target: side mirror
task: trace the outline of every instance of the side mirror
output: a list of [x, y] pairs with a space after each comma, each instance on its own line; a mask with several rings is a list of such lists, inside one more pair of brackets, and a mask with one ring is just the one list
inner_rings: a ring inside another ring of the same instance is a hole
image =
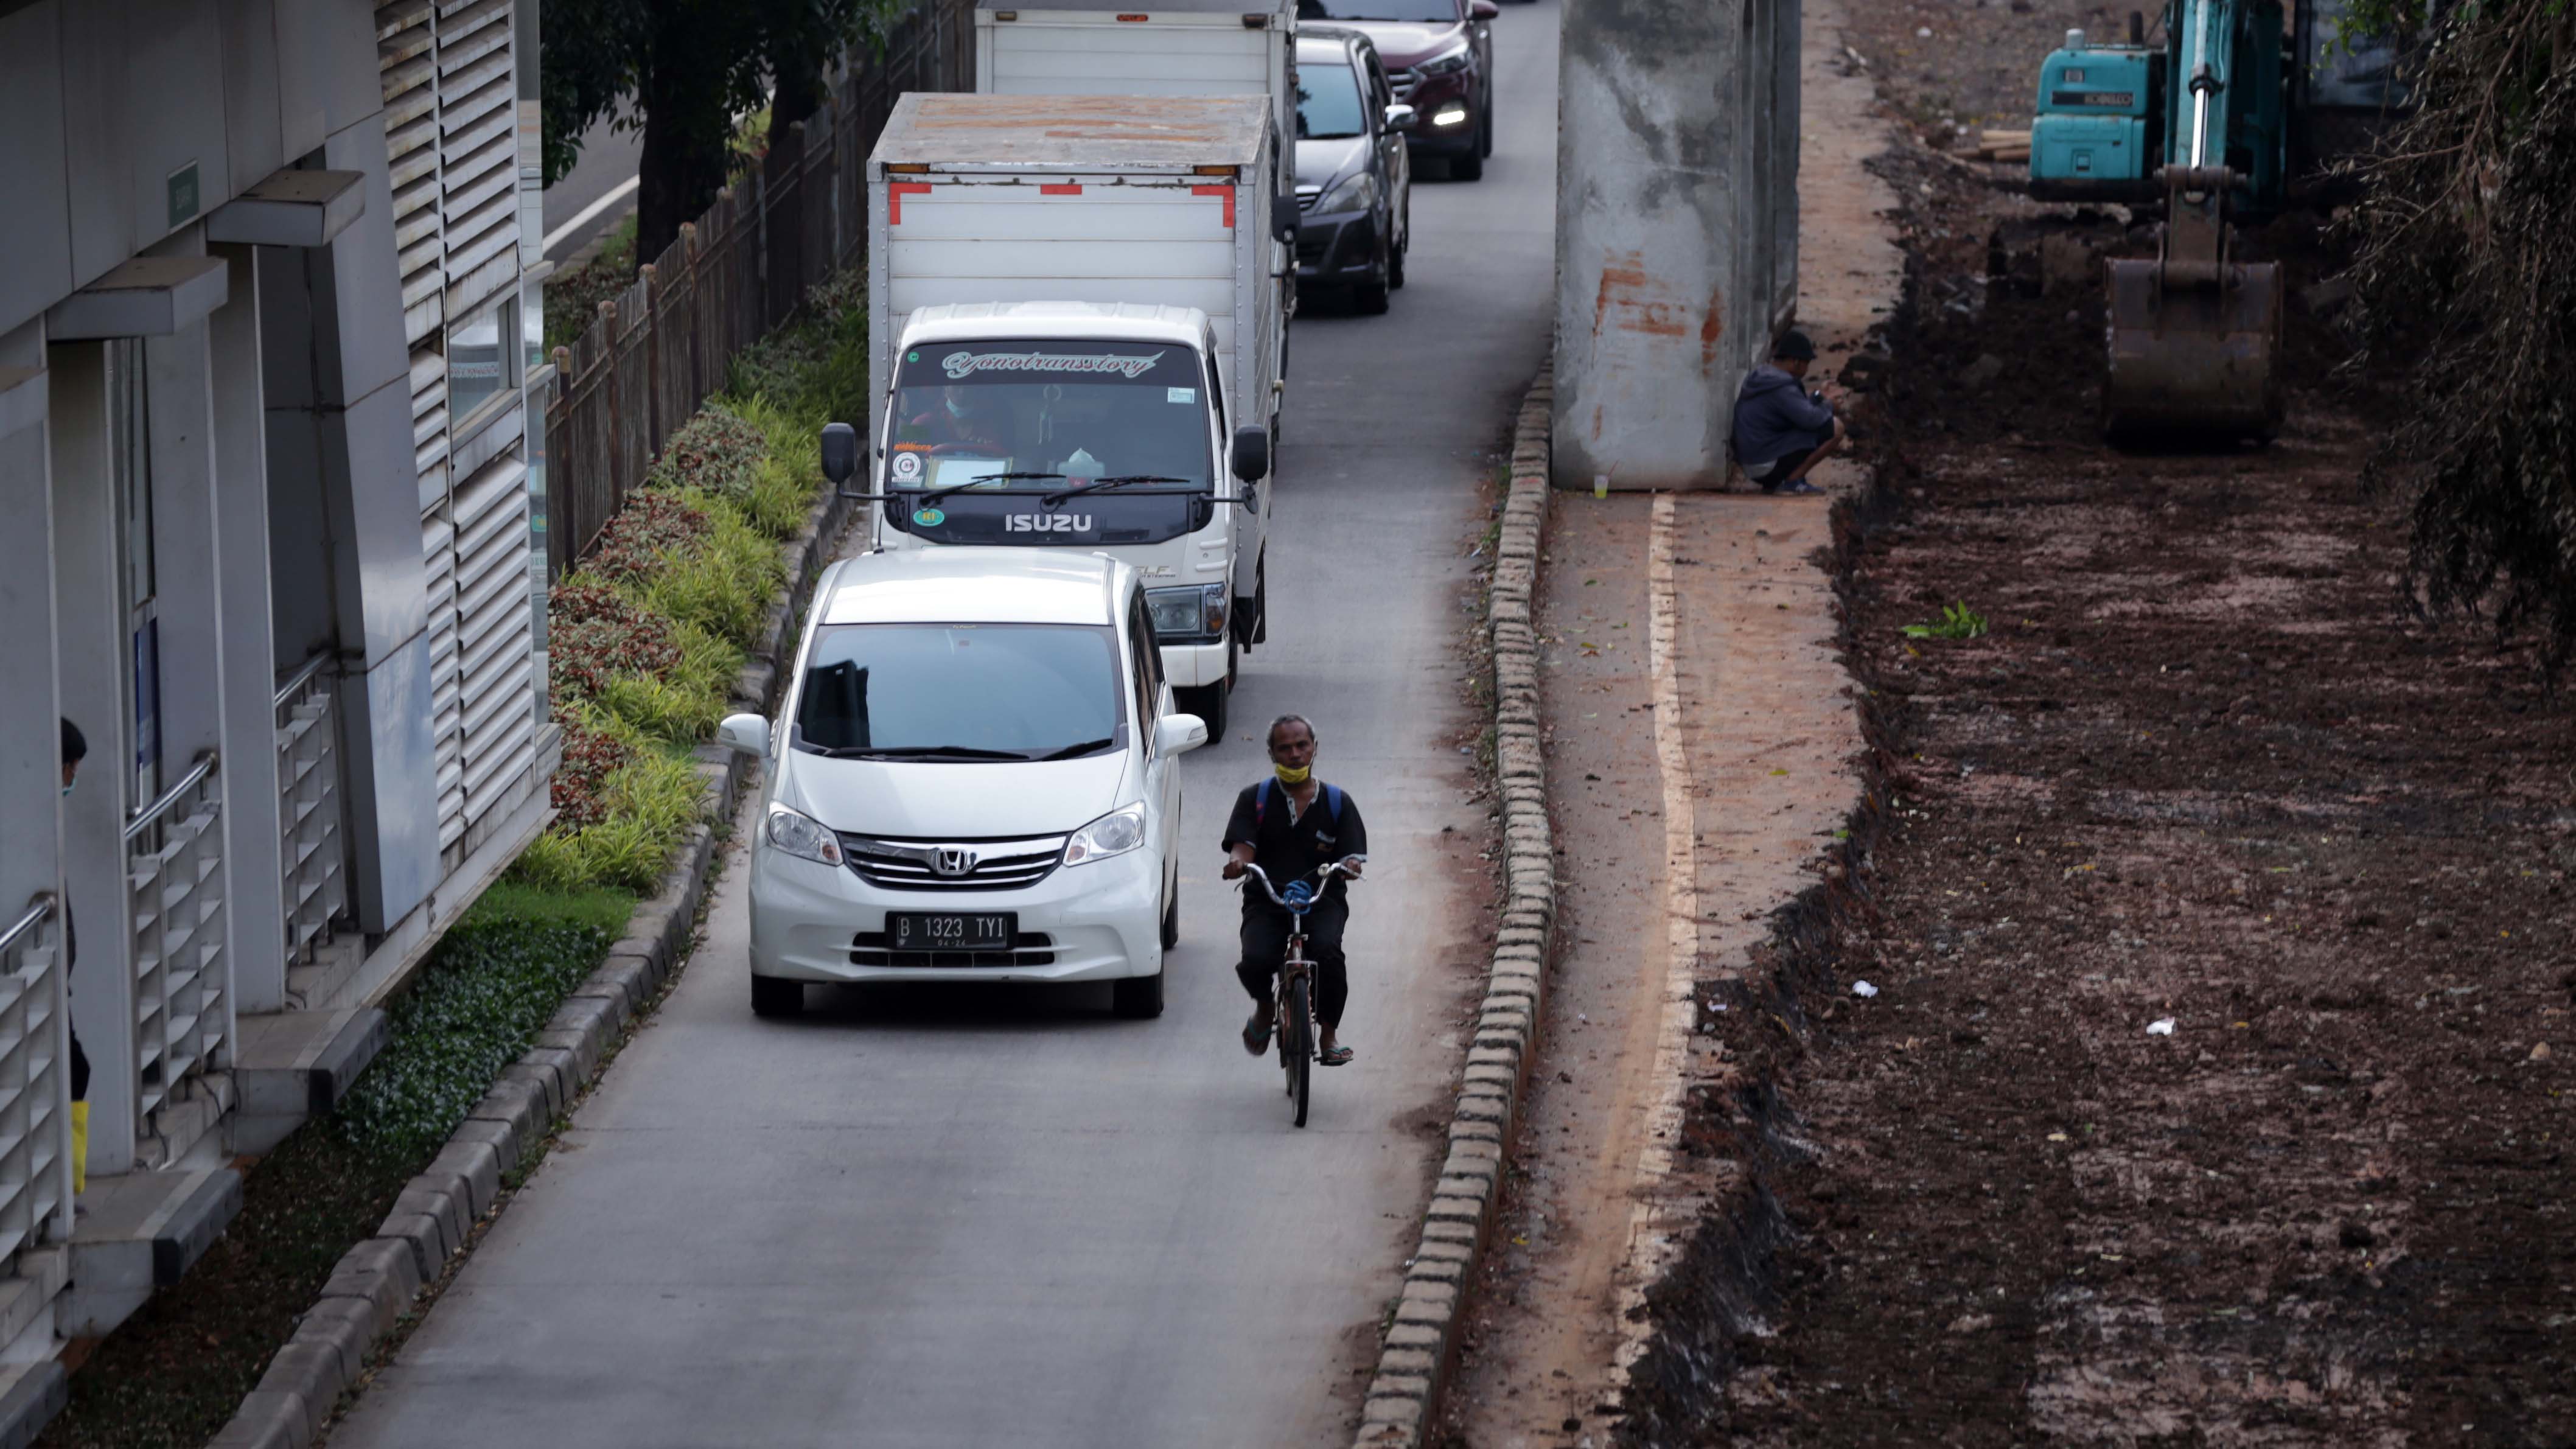
[[1158, 753], [1177, 754], [1194, 750], [1208, 743], [1209, 735], [1205, 722], [1200, 716], [1189, 714], [1168, 714], [1157, 719], [1154, 734], [1154, 744]]
[[1266, 429], [1259, 425], [1245, 425], [1235, 430], [1231, 446], [1230, 463], [1233, 476], [1246, 483], [1257, 482], [1266, 477], [1271, 465], [1270, 439]]
[[1469, 12], [1471, 20], [1480, 21], [1490, 21], [1499, 17], [1500, 11], [1494, 0], [1470, 0]]
[[1388, 130], [1396, 132], [1411, 132], [1416, 128], [1418, 117], [1417, 109], [1408, 103], [1396, 102], [1385, 107], [1385, 124]]
[[1273, 214], [1274, 230], [1278, 240], [1294, 245], [1298, 237], [1300, 220], [1300, 209], [1296, 196], [1292, 193], [1275, 198]]
[[860, 450], [857, 431], [848, 423], [832, 422], [822, 429], [820, 443], [821, 469], [826, 479], [837, 487], [846, 483], [858, 472]]
[[738, 752], [755, 756], [766, 756], [769, 749], [769, 722], [759, 714], [741, 713], [723, 718], [716, 735], [721, 743]]

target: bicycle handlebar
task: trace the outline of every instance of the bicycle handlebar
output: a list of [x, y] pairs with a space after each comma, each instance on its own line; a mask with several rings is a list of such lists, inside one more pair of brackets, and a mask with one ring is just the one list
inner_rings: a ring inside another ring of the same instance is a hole
[[[1272, 902], [1285, 910], [1299, 910], [1283, 898], [1261, 867], [1254, 863], [1246, 861], [1243, 867], [1247, 876], [1259, 883]], [[1319, 867], [1311, 874], [1319, 879], [1319, 885], [1328, 883], [1335, 875], [1351, 875], [1343, 861], [1333, 861]], [[1311, 909], [1313, 902], [1310, 898], [1306, 909]]]

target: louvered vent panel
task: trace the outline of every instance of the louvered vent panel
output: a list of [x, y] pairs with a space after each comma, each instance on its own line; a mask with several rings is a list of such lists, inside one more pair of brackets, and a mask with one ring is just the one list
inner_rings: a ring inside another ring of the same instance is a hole
[[457, 623], [454, 532], [448, 505], [442, 503], [423, 519], [422, 539], [429, 608], [427, 656], [431, 680], [431, 720], [441, 849], [454, 842], [464, 831], [461, 742], [458, 724], [461, 717], [457, 653]]
[[492, 805], [494, 796], [526, 767], [534, 749], [532, 622], [528, 575], [529, 533], [525, 466], [514, 454], [494, 460], [457, 491], [456, 512], [457, 641], [467, 818], [477, 820]]

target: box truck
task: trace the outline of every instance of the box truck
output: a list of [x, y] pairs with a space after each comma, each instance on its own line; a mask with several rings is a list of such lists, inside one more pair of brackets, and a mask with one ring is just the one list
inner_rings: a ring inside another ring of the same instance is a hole
[[1200, 95], [1265, 95], [1271, 99], [1273, 126], [1292, 148], [1296, 134], [1295, 7], [1293, 1], [1257, 0], [1181, 0], [1143, 12], [1096, 8], [1096, 0], [1043, 0], [1006, 9], [976, 9], [976, 91], [1010, 95], [1072, 94], [1159, 96]]
[[1221, 729], [1238, 654], [1264, 640], [1271, 452], [1283, 387], [1277, 368], [1286, 320], [1277, 274], [1289, 263], [1272, 176], [1279, 142], [1267, 97], [1021, 96], [913, 93], [899, 100], [870, 159], [869, 342], [880, 411], [871, 424], [875, 546], [1012, 545], [1110, 553], [1141, 570], [1166, 673], [1188, 709]]

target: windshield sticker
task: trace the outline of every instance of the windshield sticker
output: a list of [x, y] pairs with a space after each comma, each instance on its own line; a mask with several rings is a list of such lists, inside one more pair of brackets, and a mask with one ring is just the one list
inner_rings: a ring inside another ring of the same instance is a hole
[[1175, 404], [1190, 404], [1195, 402], [1195, 389], [1188, 387], [1168, 387], [1167, 392], [1167, 402]]
[[918, 509], [912, 516], [915, 523], [927, 527], [936, 527], [947, 521], [944, 511], [934, 507]]
[[979, 373], [1000, 373], [1119, 374], [1132, 381], [1155, 366], [1164, 352], [1141, 356], [1118, 354], [1057, 354], [1034, 352], [978, 353], [959, 351], [945, 355], [939, 362], [947, 377], [957, 381]]
[[923, 453], [916, 451], [898, 451], [891, 461], [891, 474], [897, 481], [912, 482], [919, 479], [923, 470]]
[[981, 484], [1010, 469], [1007, 459], [941, 458], [937, 460], [936, 486], [943, 488]]

